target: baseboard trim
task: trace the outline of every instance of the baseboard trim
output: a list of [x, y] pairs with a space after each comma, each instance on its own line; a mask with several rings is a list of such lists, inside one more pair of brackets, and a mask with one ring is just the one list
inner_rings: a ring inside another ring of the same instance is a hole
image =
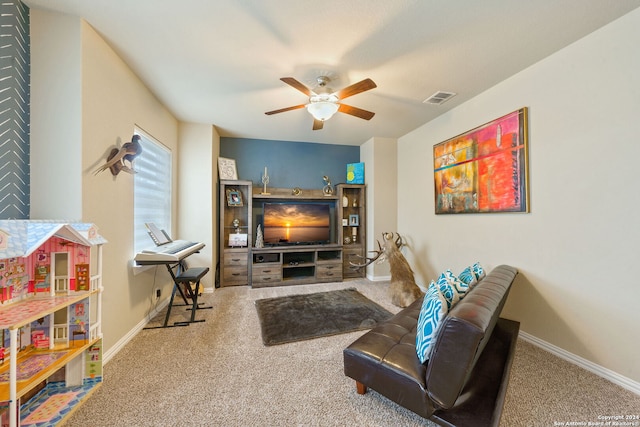
[[640, 383], [623, 376], [609, 369], [603, 367], [583, 358], [538, 338], [521, 330], [519, 335], [522, 339], [547, 351], [569, 362], [624, 388], [640, 396]]
[[103, 364], [106, 365], [111, 359], [116, 354], [148, 324], [150, 320], [156, 316], [160, 311], [168, 305], [170, 299], [165, 299], [164, 301], [160, 302], [156, 308], [152, 311], [143, 319], [132, 329], [117, 342], [116, 344], [103, 354]]
[[378, 281], [389, 281], [391, 280], [391, 276], [375, 276], [367, 274], [367, 278], [368, 280], [377, 282]]

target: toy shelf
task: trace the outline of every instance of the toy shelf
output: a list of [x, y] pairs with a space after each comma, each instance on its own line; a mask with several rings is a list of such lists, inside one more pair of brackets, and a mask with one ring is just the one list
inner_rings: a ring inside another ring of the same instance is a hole
[[13, 303], [0, 309], [0, 329], [17, 329], [45, 316], [53, 313], [70, 305], [82, 300], [99, 291], [87, 291], [85, 292], [77, 292], [72, 295], [68, 295], [49, 297], [35, 297]]
[[[63, 424], [67, 417], [99, 388], [101, 384], [101, 380], [85, 380], [82, 386], [67, 386], [62, 382], [51, 382], [28, 402], [21, 407], [21, 427], [53, 427]], [[65, 400], [65, 405], [60, 406], [52, 405], [51, 402], [57, 400]]]
[[[17, 361], [18, 369], [23, 372], [19, 379], [16, 381], [17, 393], [18, 398], [22, 397], [63, 367], [98, 342], [100, 340], [96, 339], [81, 345], [71, 344], [68, 348], [57, 350], [33, 350], [26, 353], [28, 354], [20, 354]], [[5, 362], [0, 368], [0, 401], [8, 401], [10, 392], [9, 371], [9, 363]]]

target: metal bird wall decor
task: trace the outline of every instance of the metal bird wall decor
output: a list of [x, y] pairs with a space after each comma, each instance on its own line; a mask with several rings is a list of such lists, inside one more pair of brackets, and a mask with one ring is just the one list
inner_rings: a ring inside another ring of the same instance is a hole
[[140, 135], [133, 135], [131, 141], [123, 144], [121, 148], [113, 148], [108, 155], [106, 163], [97, 169], [93, 174], [96, 175], [104, 170], [109, 169], [114, 176], [118, 175], [121, 171], [133, 174], [137, 172], [133, 168], [133, 161], [142, 151], [142, 147], [140, 143]]

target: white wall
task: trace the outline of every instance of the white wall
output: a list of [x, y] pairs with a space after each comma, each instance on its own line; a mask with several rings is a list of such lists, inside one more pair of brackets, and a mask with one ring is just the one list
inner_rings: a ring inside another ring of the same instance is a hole
[[217, 225], [216, 221], [217, 203], [217, 161], [220, 142], [220, 138], [214, 126], [210, 125], [190, 123], [181, 123], [179, 127], [180, 152], [179, 171], [178, 202], [180, 209], [180, 217], [178, 231], [178, 235], [181, 239], [202, 242], [206, 245], [199, 253], [191, 255], [188, 259], [190, 266], [209, 267], [210, 271], [201, 281], [202, 287], [213, 289], [217, 256]]
[[[130, 263], [134, 255], [133, 230], [133, 175], [122, 173], [115, 178], [107, 171], [94, 176], [95, 167], [103, 163], [109, 150], [130, 140], [135, 126], [139, 126], [173, 151], [174, 189], [177, 185], [178, 139], [178, 122], [96, 32], [81, 18], [31, 9], [32, 80], [32, 180], [32, 202], [34, 218], [78, 219], [97, 224], [102, 235], [110, 242], [104, 248], [103, 282], [105, 289], [103, 301], [103, 322], [104, 346], [107, 353], [112, 352], [155, 308], [154, 288], [163, 288], [163, 296], [170, 296], [171, 284], [166, 268], [152, 269], [134, 276]], [[177, 228], [177, 199], [174, 193], [173, 230]]]
[[[640, 232], [637, 220], [640, 203], [637, 168], [640, 146], [636, 123], [640, 108], [640, 60], [637, 43], [640, 38], [640, 13], [638, 9], [399, 139], [398, 165], [399, 232], [412, 237], [410, 261], [425, 282], [450, 266], [456, 272], [477, 259], [490, 269], [503, 263], [517, 267], [520, 273], [502, 315], [520, 321], [522, 331], [634, 381], [640, 381], [640, 359], [637, 354], [640, 291], [637, 278]], [[434, 215], [433, 173], [425, 173], [425, 165], [433, 166], [433, 145], [524, 106], [529, 107], [529, 149], [531, 214], [488, 214]]]
[[[397, 139], [375, 137], [360, 146], [360, 160], [365, 163], [365, 180], [367, 187], [367, 219], [366, 224], [367, 230], [367, 251], [378, 250], [378, 241], [382, 242], [382, 233], [397, 231]], [[371, 280], [390, 280], [390, 270], [388, 262], [377, 263], [375, 262], [367, 267], [367, 277]]]
[[81, 30], [80, 20], [67, 15], [47, 13], [31, 10], [30, 16], [31, 38], [31, 112], [30, 139], [31, 219], [57, 219], [76, 220], [82, 217], [82, 141], [81, 137], [82, 127], [82, 89], [80, 84]]

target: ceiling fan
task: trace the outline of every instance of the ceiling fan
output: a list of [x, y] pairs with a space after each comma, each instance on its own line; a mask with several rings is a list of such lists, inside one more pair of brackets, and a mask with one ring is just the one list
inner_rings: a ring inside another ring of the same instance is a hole
[[367, 120], [371, 120], [375, 113], [355, 107], [344, 104], [340, 102], [343, 99], [377, 87], [375, 83], [369, 78], [351, 85], [336, 92], [331, 92], [331, 89], [327, 86], [330, 81], [329, 77], [325, 76], [321, 76], [317, 78], [317, 89], [313, 90], [292, 77], [283, 77], [280, 80], [303, 93], [309, 97], [309, 102], [306, 104], [302, 104], [267, 112], [265, 114], [270, 115], [303, 108], [307, 107], [307, 111], [314, 117], [313, 130], [319, 130], [323, 128], [324, 121], [328, 120], [337, 112], [344, 113]]

